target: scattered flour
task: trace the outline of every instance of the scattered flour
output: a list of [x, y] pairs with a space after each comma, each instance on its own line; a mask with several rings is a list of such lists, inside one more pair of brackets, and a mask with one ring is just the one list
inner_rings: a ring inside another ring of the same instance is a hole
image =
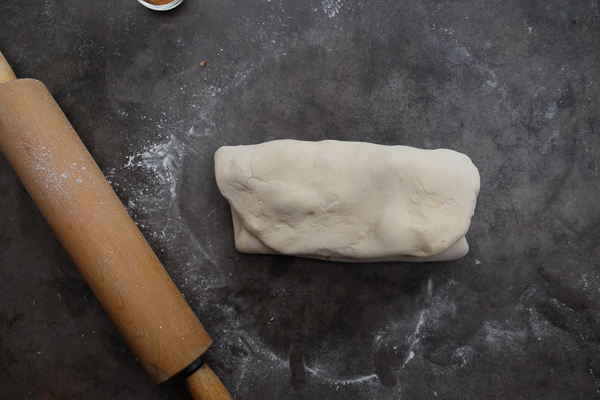
[[367, 383], [374, 384], [378, 384], [378, 379], [376, 374], [366, 375], [350, 379], [342, 379], [332, 376], [324, 370], [318, 367], [306, 367], [306, 371], [307, 370], [317, 378], [327, 382], [342, 385], [355, 385]]
[[501, 351], [518, 350], [523, 346], [527, 336], [527, 332], [524, 330], [512, 330], [508, 323], [500, 324], [502, 323], [486, 321], [483, 326], [482, 329], [486, 341], [493, 349]]
[[341, 0], [323, 0], [322, 5], [324, 12], [331, 18], [335, 17], [340, 11], [342, 7], [342, 3]]
[[456, 368], [461, 368], [471, 362], [476, 353], [475, 349], [469, 346], [462, 346], [458, 348], [453, 352], [452, 360], [456, 362]]

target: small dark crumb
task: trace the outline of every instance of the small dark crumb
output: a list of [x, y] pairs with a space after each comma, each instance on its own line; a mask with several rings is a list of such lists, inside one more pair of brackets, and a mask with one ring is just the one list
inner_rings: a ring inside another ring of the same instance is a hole
[[208, 61], [204, 61], [200, 63], [200, 66], [203, 68], [206, 66], [207, 62]]
[[572, 24], [576, 24], [576, 20], [572, 20], [571, 22]]

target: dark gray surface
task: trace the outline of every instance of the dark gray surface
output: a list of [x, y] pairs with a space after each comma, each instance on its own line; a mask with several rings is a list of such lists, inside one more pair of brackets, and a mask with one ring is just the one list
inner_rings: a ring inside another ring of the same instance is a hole
[[[132, 1], [1, 0], [0, 5], [0, 48], [19, 76], [41, 79], [49, 88], [215, 342], [207, 360], [236, 399], [600, 399], [600, 206], [600, 44], [600, 1], [302, 1], [256, 0], [235, 2], [188, 0], [170, 13], [153, 12]], [[352, 140], [430, 148], [444, 147], [467, 153], [481, 172], [482, 188], [468, 238], [472, 250], [463, 260], [422, 264], [392, 263], [353, 265], [283, 257], [246, 255], [235, 252], [229, 207], [216, 188], [212, 157], [218, 146], [255, 143], [279, 138]], [[188, 399], [179, 381], [153, 386], [53, 235], [4, 157], [0, 157], [0, 399]]]

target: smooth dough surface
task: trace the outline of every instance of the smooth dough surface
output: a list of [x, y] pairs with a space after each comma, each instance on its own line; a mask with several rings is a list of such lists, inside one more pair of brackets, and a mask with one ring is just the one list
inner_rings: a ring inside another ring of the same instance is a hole
[[469, 227], [480, 185], [479, 171], [466, 155], [447, 149], [425, 150], [404, 146], [386, 146], [359, 142], [278, 140], [255, 145], [222, 147], [215, 153], [215, 170], [218, 187], [231, 206], [233, 219], [236, 248], [244, 253], [282, 254], [348, 262], [399, 261], [440, 261], [460, 258], [469, 251], [465, 236]]

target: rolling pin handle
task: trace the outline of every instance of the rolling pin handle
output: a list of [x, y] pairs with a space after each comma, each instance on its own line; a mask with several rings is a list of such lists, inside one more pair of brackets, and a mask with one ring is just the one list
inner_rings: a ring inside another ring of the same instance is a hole
[[207, 364], [203, 363], [197, 370], [185, 379], [185, 384], [194, 400], [232, 400], [232, 397], [224, 386]]
[[0, 84], [2, 84], [17, 79], [16, 75], [15, 75], [7, 61], [0, 51]]

